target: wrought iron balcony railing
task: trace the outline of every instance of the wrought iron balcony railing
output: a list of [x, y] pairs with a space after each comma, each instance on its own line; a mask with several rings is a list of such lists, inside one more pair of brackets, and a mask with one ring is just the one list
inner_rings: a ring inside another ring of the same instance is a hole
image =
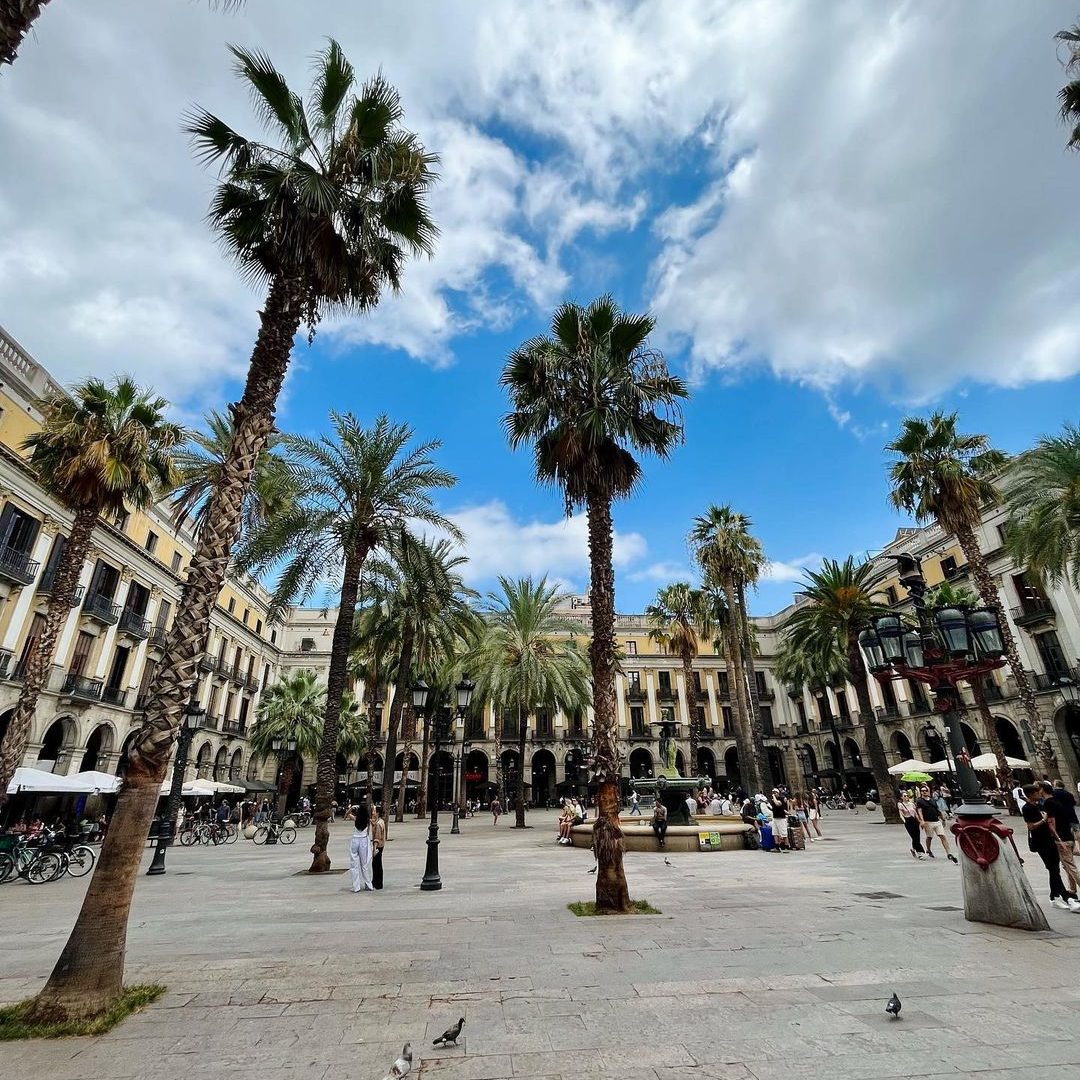
[[108, 626], [116, 624], [120, 617], [121, 607], [110, 598], [99, 593], [92, 593], [87, 596], [82, 605], [82, 609], [85, 614], [99, 623]]
[[40, 568], [40, 562], [32, 559], [29, 553], [5, 546], [0, 548], [0, 577], [19, 585], [28, 585], [33, 582]]

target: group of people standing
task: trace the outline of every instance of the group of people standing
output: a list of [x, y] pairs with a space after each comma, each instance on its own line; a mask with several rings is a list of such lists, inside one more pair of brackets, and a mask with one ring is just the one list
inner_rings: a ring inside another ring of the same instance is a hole
[[925, 855], [935, 859], [932, 842], [936, 839], [949, 860], [954, 863], [958, 862], [950, 847], [946, 823], [952, 815], [949, 798], [945, 788], [940, 787], [933, 790], [925, 784], [917, 788], [904, 788], [897, 803], [897, 808], [910, 839], [910, 850], [913, 858], [921, 860]]
[[773, 788], [768, 798], [761, 794], [750, 797], [740, 792], [739, 814], [743, 821], [756, 827], [759, 843], [763, 850], [789, 851], [824, 838], [820, 823], [820, 805], [818, 793], [812, 790], [793, 792], [782, 786]]
[[353, 811], [354, 830], [350, 840], [349, 859], [352, 892], [381, 890], [383, 886], [383, 853], [386, 837], [385, 823], [377, 806], [372, 806], [370, 813], [367, 804], [361, 804]]
[[[1077, 815], [1077, 800], [1065, 787], [1061, 779], [1051, 783], [1046, 780], [1022, 787], [1023, 802], [1021, 812], [1027, 827], [1029, 850], [1038, 855], [1048, 871], [1051, 902], [1057, 908], [1080, 913], [1080, 900], [1077, 895], [1080, 888], [1080, 878], [1075, 859], [1077, 845], [1080, 840], [1080, 820]], [[1063, 870], [1069, 885], [1061, 879]]]

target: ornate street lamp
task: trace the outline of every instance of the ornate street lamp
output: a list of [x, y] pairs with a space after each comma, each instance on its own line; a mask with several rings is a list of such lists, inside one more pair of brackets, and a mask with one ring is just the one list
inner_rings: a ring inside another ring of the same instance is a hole
[[466, 674], [462, 678], [455, 686], [457, 701], [457, 713], [456, 726], [461, 735], [461, 739], [455, 742], [456, 747], [460, 742], [460, 748], [456, 750], [453, 761], [455, 785], [454, 786], [451, 835], [460, 835], [460, 813], [461, 775], [465, 754], [465, 742], [464, 735], [465, 717], [473, 695], [474, 685]]
[[[434, 765], [428, 771], [428, 798], [430, 806], [430, 820], [425, 871], [420, 887], [422, 891], [437, 891], [443, 888], [439, 870], [438, 779], [441, 745], [450, 736], [450, 714], [448, 710], [439, 710], [433, 718], [434, 738], [433, 759]], [[424, 715], [431, 690], [421, 677], [412, 687], [412, 702], [415, 713], [420, 719]]]
[[174, 842], [177, 818], [191, 742], [204, 714], [204, 710], [194, 698], [185, 705], [178, 735], [176, 752], [165, 818], [160, 820], [155, 855], [147, 872], [148, 876], [166, 874], [165, 849]]
[[[918, 625], [906, 626], [900, 616], [892, 612], [875, 617], [859, 637], [873, 673], [880, 683], [899, 677], [924, 683], [932, 690], [935, 711], [941, 714], [963, 800], [952, 828], [964, 859], [962, 867], [966, 919], [1029, 929], [1049, 929], [1035, 900], [1012, 839], [1012, 831], [996, 818], [996, 809], [986, 802], [971, 764], [960, 722], [961, 701], [958, 683], [972, 683], [1005, 664], [1001, 627], [994, 610], [951, 605], [930, 609], [925, 601], [926, 585], [918, 559], [907, 554], [893, 557], [898, 564], [900, 580], [912, 598]], [[1000, 859], [1003, 863], [991, 875], [988, 869]], [[928, 723], [923, 734], [938, 734]]]

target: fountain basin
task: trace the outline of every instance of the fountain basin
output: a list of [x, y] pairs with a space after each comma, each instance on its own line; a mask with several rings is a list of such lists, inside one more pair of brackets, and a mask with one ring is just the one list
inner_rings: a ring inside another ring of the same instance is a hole
[[[754, 826], [744, 823], [739, 817], [716, 817], [704, 815], [695, 816], [691, 825], [669, 825], [666, 835], [664, 849], [660, 848], [647, 817], [643, 819], [636, 815], [627, 820], [624, 816], [620, 821], [625, 851], [663, 852], [687, 852], [738, 851], [746, 849], [746, 834], [754, 831]], [[571, 828], [572, 846], [591, 849], [593, 821]], [[708, 834], [707, 844], [703, 845], [701, 834]]]

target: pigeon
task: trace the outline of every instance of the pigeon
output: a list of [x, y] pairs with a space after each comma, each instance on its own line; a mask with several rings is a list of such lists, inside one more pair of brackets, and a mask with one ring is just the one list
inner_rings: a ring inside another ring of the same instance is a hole
[[457, 1023], [449, 1028], [440, 1036], [433, 1041], [433, 1046], [452, 1044], [456, 1046], [465, 1022], [465, 1018], [461, 1017]]
[[594, 874], [597, 872], [598, 868], [598, 864], [592, 868], [587, 871], [588, 874]]
[[886, 1006], [885, 1011], [894, 1019], [899, 1019], [899, 1015], [902, 1007], [900, 1000], [894, 991]]
[[412, 1063], [412, 1058], [411, 1043], [405, 1043], [401, 1054], [392, 1065], [383, 1080], [399, 1080], [410, 1072]]
[[669, 859], [665, 856], [664, 860], [664, 864], [669, 867], [673, 866], [673, 865]]

